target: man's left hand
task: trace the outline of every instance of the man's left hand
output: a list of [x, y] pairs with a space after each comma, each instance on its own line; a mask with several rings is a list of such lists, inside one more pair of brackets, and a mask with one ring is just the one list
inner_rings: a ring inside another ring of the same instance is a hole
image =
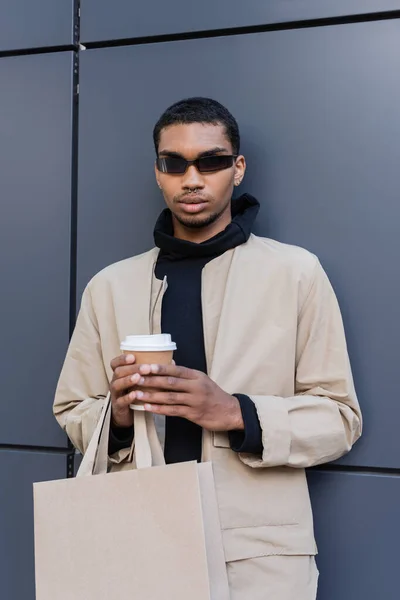
[[183, 417], [208, 430], [215, 431], [244, 430], [244, 426], [239, 401], [233, 396], [225, 392], [205, 374], [199, 371], [170, 364], [172, 365], [142, 365], [139, 370], [142, 377], [136, 385], [134, 392], [137, 399], [145, 403], [145, 410], [161, 415]]

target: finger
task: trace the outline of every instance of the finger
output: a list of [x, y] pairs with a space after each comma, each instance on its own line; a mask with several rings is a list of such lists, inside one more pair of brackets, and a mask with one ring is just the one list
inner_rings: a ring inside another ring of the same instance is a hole
[[111, 384], [112, 391], [119, 395], [126, 390], [133, 387], [138, 383], [142, 376], [138, 373], [135, 374], [124, 377], [118, 379], [114, 379]]
[[137, 384], [139, 388], [147, 388], [142, 391], [150, 391], [153, 389], [173, 391], [180, 392], [190, 392], [193, 384], [191, 380], [183, 379], [175, 377], [169, 376], [159, 376], [155, 375], [145, 376], [141, 376], [139, 373], [139, 379]]
[[167, 405], [145, 404], [144, 407], [145, 411], [166, 416], [176, 417], [187, 418], [187, 407], [180, 405]]
[[164, 391], [157, 391], [151, 392], [140, 390], [135, 390], [135, 395], [138, 400], [151, 404], [164, 405], [182, 405], [189, 406], [191, 395], [189, 394], [182, 393], [170, 391], [162, 392]]
[[139, 365], [133, 364], [129, 365], [127, 365], [118, 367], [115, 369], [113, 379], [120, 379], [124, 377], [131, 376], [134, 374], [139, 372]]
[[132, 354], [122, 354], [113, 359], [110, 363], [110, 365], [113, 371], [118, 367], [129, 364], [133, 364], [135, 361], [135, 356]]
[[191, 380], [196, 379], [200, 376], [200, 372], [186, 367], [178, 366], [174, 364], [164, 365], [153, 364], [149, 365], [141, 365], [139, 369], [140, 373], [144, 375], [154, 374], [155, 375], [167, 376]]
[[132, 391], [128, 393], [124, 395], [117, 397], [114, 403], [113, 404], [117, 410], [125, 411], [136, 399], [136, 391]]

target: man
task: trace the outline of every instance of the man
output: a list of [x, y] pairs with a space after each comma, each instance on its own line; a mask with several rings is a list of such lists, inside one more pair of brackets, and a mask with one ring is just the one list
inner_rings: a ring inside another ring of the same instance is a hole
[[[250, 234], [260, 204], [248, 194], [231, 201], [233, 188], [241, 183], [247, 166], [241, 153], [238, 125], [226, 108], [211, 99], [193, 98], [173, 104], [160, 118], [154, 129], [157, 181], [167, 204], [154, 229], [156, 249], [106, 268], [94, 277], [84, 292], [81, 309], [57, 390], [53, 412], [79, 451], [85, 452], [110, 388], [112, 411], [109, 452], [113, 470], [121, 469], [129, 459], [134, 435], [130, 404], [138, 398], [158, 421], [165, 416], [165, 457], [167, 463], [191, 460], [212, 460], [214, 472], [232, 600], [312, 600], [316, 598], [317, 574], [311, 509], [304, 468], [331, 461], [348, 452], [361, 433], [361, 416], [353, 385], [340, 312], [332, 288], [316, 257], [305, 250]], [[132, 355], [120, 356], [119, 343], [128, 334], [160, 333], [170, 333], [177, 346], [174, 366], [136, 366]]]

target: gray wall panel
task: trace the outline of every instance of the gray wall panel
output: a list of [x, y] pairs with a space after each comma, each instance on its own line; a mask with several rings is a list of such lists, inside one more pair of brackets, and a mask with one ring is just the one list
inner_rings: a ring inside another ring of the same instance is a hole
[[[249, 162], [248, 176], [241, 188], [259, 197], [263, 205], [257, 232], [305, 247], [318, 254], [335, 287], [343, 312], [357, 387], [366, 419], [366, 434], [346, 460], [358, 465], [399, 467], [400, 439], [396, 432], [400, 416], [397, 392], [400, 280], [394, 276], [400, 251], [398, 185], [398, 159], [400, 155], [400, 21], [393, 21], [358, 24], [89, 51], [83, 53], [81, 73], [79, 218], [78, 239], [78, 274], [79, 292], [94, 273], [105, 265], [151, 246], [151, 228], [161, 202], [152, 172], [154, 157], [151, 138], [152, 128], [162, 110], [172, 102], [189, 95], [209, 95], [226, 104], [237, 117], [242, 128], [243, 150]], [[160, 69], [159, 64], [166, 55], [173, 69]]]
[[76, 451], [74, 458], [74, 468], [73, 473], [74, 471], [74, 476], [76, 476], [82, 461], [82, 455], [78, 452]]
[[129, 0], [81, 0], [81, 37], [84, 42], [200, 31], [288, 22], [387, 11], [400, 9], [400, 0], [315, 0], [298, 0], [291, 2], [284, 0], [248, 0], [244, 2], [240, 0], [207, 0], [192, 3], [189, 11], [187, 0], [171, 0], [167, 2], [152, 0], [145, 2], [133, 2]]
[[[99, 270], [110, 263], [143, 251], [152, 247], [152, 226], [163, 205], [161, 198], [157, 195], [153, 169], [154, 155], [151, 145], [151, 128], [155, 115], [152, 109], [146, 111], [146, 94], [141, 93], [137, 78], [147, 78], [147, 68], [136, 74], [136, 53], [130, 47], [108, 50], [89, 50], [81, 54], [80, 75], [79, 144], [78, 213], [78, 287], [80, 292], [91, 277]], [[139, 92], [140, 100], [136, 99]], [[135, 72], [132, 78], [132, 68]]]
[[315, 528], [319, 551], [317, 561], [320, 572], [318, 600], [376, 600], [380, 598], [387, 600], [399, 600], [398, 550], [398, 542], [400, 535], [400, 523], [398, 519], [398, 509], [400, 502], [400, 478], [381, 475], [322, 472], [310, 471], [308, 477], [315, 518]]
[[40, 452], [22, 452], [0, 450], [0, 568], [1, 596], [2, 600], [34, 600], [35, 596], [34, 587], [34, 553], [33, 530], [33, 482], [66, 478], [66, 456], [59, 454], [48, 454]]
[[4, 209], [0, 223], [0, 253], [2, 357], [0, 364], [0, 375], [2, 383], [2, 401], [0, 405], [0, 443], [11, 444], [65, 446], [66, 438], [54, 420], [51, 409], [54, 391], [68, 341], [69, 327], [70, 210], [71, 196], [72, 78], [73, 52], [5, 58], [0, 60], [0, 129], [2, 141], [0, 148], [0, 193]]
[[74, 0], [18, 0], [1, 0], [0, 5], [0, 51], [63, 45], [73, 44], [74, 18]]

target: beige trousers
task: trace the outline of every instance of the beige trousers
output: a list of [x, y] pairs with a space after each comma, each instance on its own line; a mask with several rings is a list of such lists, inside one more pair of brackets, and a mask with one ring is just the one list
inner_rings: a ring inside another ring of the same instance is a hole
[[268, 556], [231, 562], [227, 564], [227, 569], [231, 595], [231, 600], [316, 600], [318, 579], [318, 570], [313, 556]]

